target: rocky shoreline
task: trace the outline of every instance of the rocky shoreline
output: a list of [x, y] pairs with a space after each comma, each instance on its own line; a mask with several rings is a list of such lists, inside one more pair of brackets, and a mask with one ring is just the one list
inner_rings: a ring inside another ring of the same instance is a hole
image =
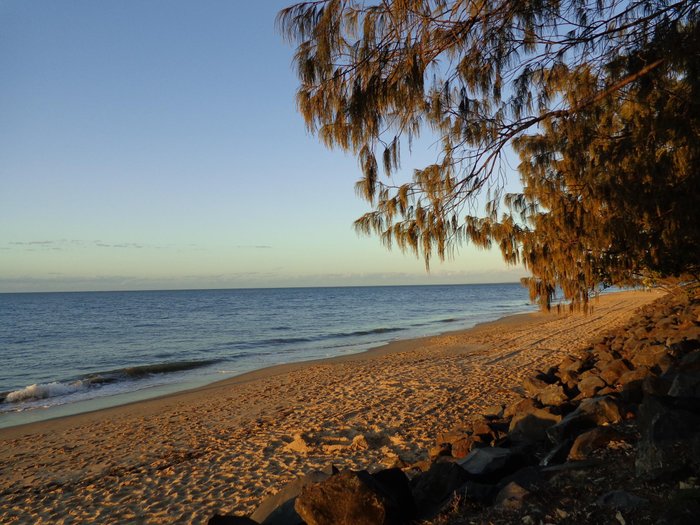
[[494, 406], [477, 415], [471, 415], [451, 431], [438, 434], [424, 461], [408, 465], [397, 459], [395, 467], [374, 472], [335, 469], [315, 470], [289, 483], [276, 494], [265, 499], [250, 516], [213, 516], [208, 522], [213, 525], [227, 523], [272, 525], [371, 524], [427, 523], [451, 525], [473, 523], [669, 523], [696, 523], [700, 507], [700, 286], [692, 285], [674, 291], [641, 309], [627, 325], [595, 339], [586, 348], [564, 359], [560, 364], [525, 379], [518, 399], [507, 406]]

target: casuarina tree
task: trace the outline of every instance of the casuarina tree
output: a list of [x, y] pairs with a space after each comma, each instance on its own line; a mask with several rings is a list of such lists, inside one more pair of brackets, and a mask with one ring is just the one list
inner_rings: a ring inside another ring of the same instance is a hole
[[[508, 264], [524, 264], [533, 276], [527, 280], [533, 300], [548, 308], [558, 287], [574, 306], [585, 306], [591, 293], [601, 284], [630, 284], [646, 278], [697, 278], [700, 262], [700, 92], [700, 34], [698, 1], [548, 0], [387, 0], [383, 1], [323, 0], [295, 4], [279, 13], [279, 28], [297, 46], [295, 62], [300, 84], [296, 100], [307, 126], [327, 145], [356, 153], [362, 173], [357, 190], [373, 209], [355, 221], [358, 231], [378, 234], [386, 245], [413, 251], [426, 259], [448, 256], [457, 244], [470, 242], [482, 247], [498, 246]], [[435, 137], [441, 147], [434, 164], [414, 167], [411, 180], [395, 181], [401, 158], [401, 148], [423, 132]], [[503, 177], [508, 175], [507, 158], [512, 150], [520, 157], [521, 193], [504, 194]]]

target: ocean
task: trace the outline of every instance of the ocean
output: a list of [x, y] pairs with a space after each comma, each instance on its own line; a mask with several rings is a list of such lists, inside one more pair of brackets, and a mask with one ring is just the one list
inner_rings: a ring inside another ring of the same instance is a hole
[[256, 289], [0, 294], [0, 428], [115, 405], [191, 388], [264, 367], [359, 352], [399, 339], [407, 339], [467, 328], [508, 315], [536, 310], [529, 302], [527, 291], [518, 284]]

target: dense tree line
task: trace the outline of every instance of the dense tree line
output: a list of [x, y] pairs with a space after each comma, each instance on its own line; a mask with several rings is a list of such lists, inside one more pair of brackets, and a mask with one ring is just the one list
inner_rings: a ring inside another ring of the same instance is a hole
[[[586, 305], [591, 292], [601, 284], [630, 284], [642, 279], [697, 278], [700, 267], [700, 83], [700, 33], [698, 1], [568, 0], [387, 0], [383, 1], [323, 0], [295, 4], [280, 13], [278, 22], [285, 35], [297, 45], [296, 66], [299, 78], [298, 105], [309, 129], [328, 145], [355, 152], [363, 169], [357, 192], [371, 203], [373, 209], [355, 222], [359, 231], [379, 234], [385, 244], [412, 250], [429, 261], [431, 256], [446, 257], [457, 243], [470, 242], [482, 247], [498, 246], [507, 262], [525, 265], [533, 275], [528, 281], [532, 298], [549, 308], [557, 286], [575, 306]], [[415, 167], [411, 181], [393, 181], [401, 159], [400, 147], [427, 130], [439, 138], [442, 150], [433, 165]], [[504, 159], [509, 147], [520, 156], [521, 194], [503, 194]], [[488, 196], [485, 207], [476, 206], [478, 194]]]

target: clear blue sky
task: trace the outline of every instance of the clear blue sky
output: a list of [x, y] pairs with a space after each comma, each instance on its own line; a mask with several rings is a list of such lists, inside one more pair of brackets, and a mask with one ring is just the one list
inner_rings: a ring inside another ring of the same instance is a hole
[[[464, 247], [452, 262], [434, 264], [430, 275], [414, 256], [384, 249], [376, 238], [357, 237], [351, 225], [368, 207], [354, 195], [354, 183], [360, 174], [354, 157], [326, 149], [307, 133], [294, 104], [296, 81], [291, 65], [292, 50], [275, 31], [274, 16], [289, 1], [70, 0], [0, 0], [0, 287], [0, 291], [81, 290], [491, 282], [515, 281], [524, 271], [505, 267], [498, 254]], [[406, 169], [433, 159], [435, 152], [425, 148], [403, 162]]]

